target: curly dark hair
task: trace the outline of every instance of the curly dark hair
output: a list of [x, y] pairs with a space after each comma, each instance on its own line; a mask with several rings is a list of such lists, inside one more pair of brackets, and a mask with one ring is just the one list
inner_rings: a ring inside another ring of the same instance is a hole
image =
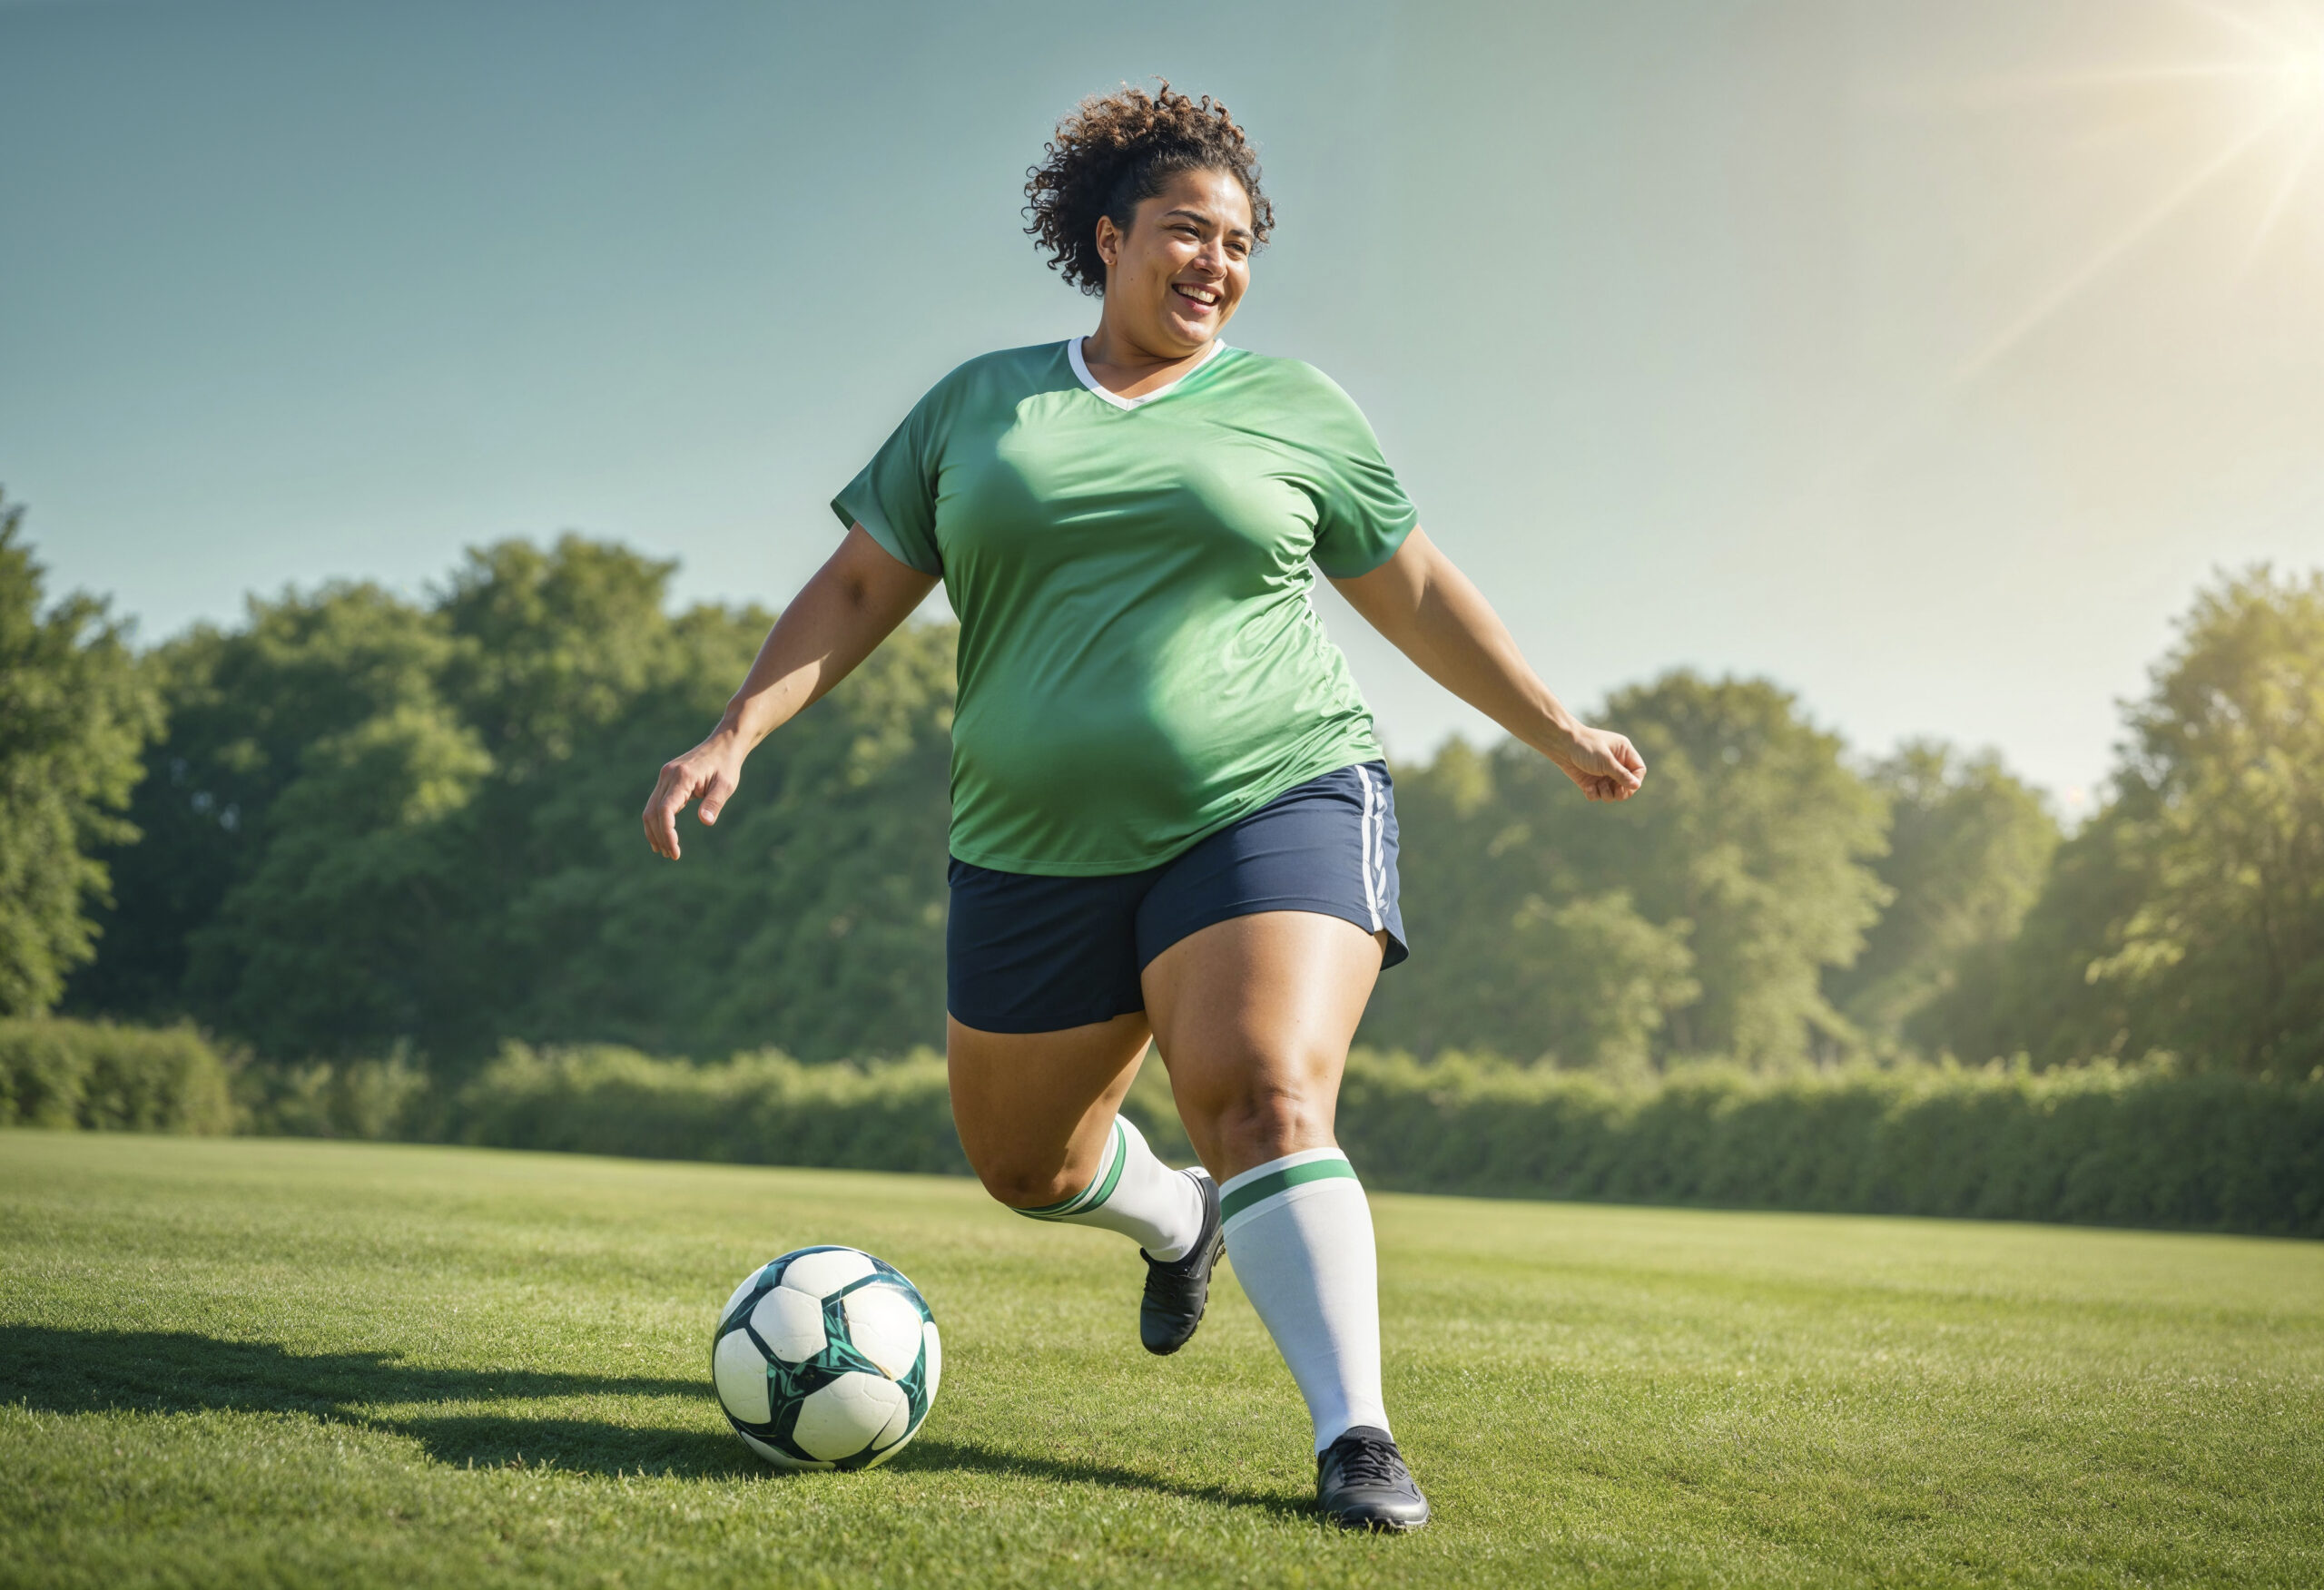
[[1167, 80], [1160, 80], [1155, 95], [1128, 85], [1114, 94], [1087, 98], [1059, 123], [1040, 163], [1028, 169], [1026, 231], [1049, 254], [1049, 266], [1089, 295], [1102, 294], [1106, 268], [1096, 243], [1096, 221], [1104, 215], [1127, 230], [1140, 201], [1157, 193], [1171, 177], [1188, 170], [1220, 170], [1236, 177], [1250, 200], [1255, 243], [1264, 243], [1272, 231], [1273, 209], [1260, 188], [1260, 167], [1246, 133], [1222, 103], [1172, 92]]

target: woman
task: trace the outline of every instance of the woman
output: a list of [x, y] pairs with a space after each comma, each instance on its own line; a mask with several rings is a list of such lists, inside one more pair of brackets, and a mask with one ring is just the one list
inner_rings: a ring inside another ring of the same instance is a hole
[[[1139, 1331], [1148, 1351], [1173, 1353], [1195, 1333], [1222, 1249], [1285, 1358], [1313, 1415], [1320, 1507], [1343, 1525], [1403, 1530], [1424, 1524], [1429, 1510], [1392, 1439], [1381, 1390], [1374, 1237], [1364, 1195], [1332, 1132], [1345, 1052], [1379, 972], [1404, 958], [1392, 786], [1364, 699], [1310, 607], [1311, 564], [1427, 673], [1560, 766], [1590, 800], [1623, 800], [1640, 789], [1644, 764], [1623, 736], [1581, 725], [1535, 676], [1482, 595], [1431, 544], [1363, 417], [1342, 390], [1307, 366], [1223, 344], [1274, 218], [1250, 145], [1224, 106], [1169, 91], [1088, 100], [1061, 124], [1028, 184], [1032, 232], [1065, 277], [1103, 302], [1093, 335], [977, 358], [938, 382], [833, 505], [846, 538], [780, 618], [714, 734], [665, 767], [643, 820], [655, 850], [677, 858], [676, 814], [691, 800], [714, 823], [753, 745], [842, 680], [942, 581], [960, 623], [951, 791], [947, 1047], [954, 1116], [970, 1163], [993, 1197], [1029, 1216], [1115, 1230], [1140, 1244], [1147, 1267]], [[1170, 1171], [1118, 1111], [1152, 1039], [1204, 1171]]]

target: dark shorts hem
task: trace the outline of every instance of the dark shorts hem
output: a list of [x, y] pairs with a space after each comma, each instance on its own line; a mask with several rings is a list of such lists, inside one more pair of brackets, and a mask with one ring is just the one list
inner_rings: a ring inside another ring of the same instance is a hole
[[974, 1030], [1009, 1034], [1053, 1031], [1100, 1023], [1143, 1009], [1142, 970], [1170, 946], [1217, 922], [1270, 911], [1298, 910], [1333, 917], [1387, 936], [1383, 969], [1409, 958], [1398, 899], [1397, 831], [1391, 780], [1384, 762], [1338, 769], [1301, 784], [1158, 868], [1121, 875], [1068, 877], [1009, 873], [953, 859], [947, 932], [948, 1008], [954, 1019]]
[[1366, 912], [1350, 908], [1342, 901], [1308, 898], [1251, 898], [1175, 922], [1164, 941], [1157, 943], [1150, 951], [1141, 949], [1140, 973], [1167, 949], [1203, 929], [1236, 918], [1275, 912], [1301, 912], [1326, 916], [1347, 921], [1368, 933], [1385, 931], [1388, 936], [1382, 964], [1384, 970], [1409, 958], [1409, 950], [1398, 932], [1386, 927], [1374, 928]]
[[981, 1019], [972, 1019], [953, 1008], [947, 1013], [960, 1026], [977, 1032], [1010, 1035], [1046, 1033], [1101, 1025], [1124, 1016], [1143, 1013], [1143, 996], [1127, 1008], [1106, 1010], [1101, 1013], [1078, 1012], [1062, 1008], [1042, 1008], [1036, 1011], [1013, 1014], [998, 1011]]

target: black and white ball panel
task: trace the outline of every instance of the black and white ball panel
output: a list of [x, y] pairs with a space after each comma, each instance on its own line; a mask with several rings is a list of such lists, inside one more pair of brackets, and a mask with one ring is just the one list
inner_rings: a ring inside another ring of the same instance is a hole
[[885, 1460], [904, 1446], [923, 1421], [940, 1379], [940, 1340], [924, 1300], [899, 1271], [871, 1255], [844, 1247], [817, 1247], [789, 1253], [753, 1272], [727, 1300], [714, 1343], [712, 1374], [722, 1405], [741, 1438], [768, 1460], [788, 1467], [869, 1467]]

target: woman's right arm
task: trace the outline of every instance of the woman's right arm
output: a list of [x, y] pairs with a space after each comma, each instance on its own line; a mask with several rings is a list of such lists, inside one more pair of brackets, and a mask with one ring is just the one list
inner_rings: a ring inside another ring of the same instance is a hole
[[834, 687], [915, 610], [938, 581], [895, 558], [858, 524], [851, 527], [839, 548], [783, 612], [715, 730], [700, 744], [665, 765], [642, 818], [648, 843], [658, 854], [675, 860], [681, 853], [675, 819], [685, 805], [699, 797], [698, 820], [709, 826], [738, 786], [743, 761], [760, 741]]

